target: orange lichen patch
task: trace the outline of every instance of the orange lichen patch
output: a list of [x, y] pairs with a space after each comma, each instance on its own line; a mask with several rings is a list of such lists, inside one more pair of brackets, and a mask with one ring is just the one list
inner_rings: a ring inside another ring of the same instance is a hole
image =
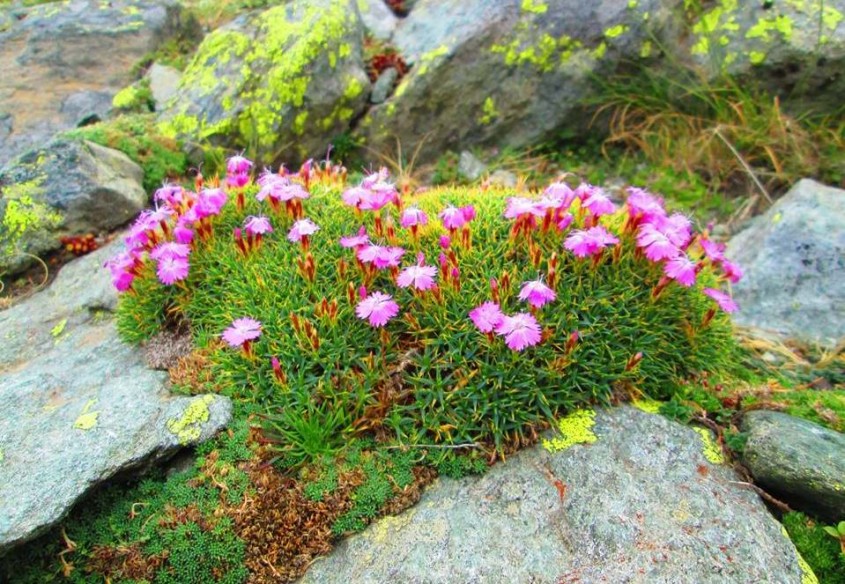
[[214, 388], [213, 374], [210, 368], [210, 356], [216, 349], [215, 344], [208, 347], [195, 350], [189, 354], [178, 359], [175, 365], [169, 368], [169, 377], [172, 384], [188, 390], [193, 394], [206, 393]]
[[102, 575], [106, 581], [125, 580], [152, 581], [158, 571], [167, 560], [166, 552], [159, 555], [143, 555], [140, 544], [134, 544], [130, 546], [102, 546], [98, 545], [94, 547], [86, 566], [86, 572]]

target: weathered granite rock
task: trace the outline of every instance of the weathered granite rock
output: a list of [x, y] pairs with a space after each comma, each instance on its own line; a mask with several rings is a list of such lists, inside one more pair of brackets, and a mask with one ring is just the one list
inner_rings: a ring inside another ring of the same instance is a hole
[[592, 77], [610, 74], [619, 64], [646, 53], [651, 44], [650, 35], [660, 36], [682, 2], [671, 0], [606, 0], [600, 3], [575, 0], [500, 0], [420, 0], [396, 28], [392, 42], [412, 68], [386, 102], [371, 109], [358, 126], [367, 146], [382, 151], [393, 151], [398, 136], [407, 150], [423, 142], [420, 158], [429, 161], [447, 149], [460, 150], [475, 145], [520, 148], [549, 139], [563, 128], [586, 128], [590, 116], [585, 114], [580, 102], [591, 92]]
[[749, 434], [743, 453], [743, 462], [749, 469], [757, 482], [796, 508], [814, 513], [831, 522], [839, 522], [845, 515], [845, 435], [822, 427], [814, 423], [778, 412], [756, 411], [747, 413], [743, 422], [743, 430]]
[[734, 315], [737, 323], [800, 339], [832, 345], [845, 335], [845, 207], [845, 191], [805, 179], [800, 181], [781, 199], [763, 215], [754, 219], [747, 228], [736, 235], [729, 243], [729, 255], [745, 270], [745, 278], [733, 287], [734, 297], [742, 309]]
[[458, 164], [458, 173], [464, 178], [471, 181], [474, 181], [481, 177], [487, 170], [487, 166], [470, 152], [468, 151], [462, 151], [460, 154]]
[[382, 41], [390, 41], [393, 34], [398, 23], [398, 19], [394, 13], [389, 8], [384, 0], [360, 0], [356, 4], [366, 31], [375, 38]]
[[845, 87], [845, 0], [766, 2], [740, 2], [723, 0], [710, 4], [691, 25], [690, 45], [684, 42], [667, 44], [670, 49], [682, 48], [684, 58], [687, 51], [715, 78], [727, 71], [741, 79], [751, 79], [762, 84], [779, 97], [787, 109], [795, 111], [812, 111], [816, 113], [834, 113], [840, 110]]
[[370, 83], [364, 69], [361, 50], [363, 27], [353, 0], [294, 0], [283, 5], [240, 17], [208, 35], [185, 71], [176, 98], [162, 114], [162, 128], [167, 133], [200, 141], [207, 140], [241, 148], [252, 145], [261, 163], [292, 162], [312, 156], [324, 155], [332, 137], [346, 130], [351, 120], [363, 111], [369, 94]]
[[370, 97], [370, 102], [374, 104], [383, 103], [389, 96], [392, 91], [397, 79], [399, 75], [398, 70], [392, 67], [383, 71], [373, 85]]
[[103, 119], [111, 108], [111, 99], [120, 89], [133, 81], [132, 66], [178, 30], [181, 9], [179, 3], [169, 0], [115, 0], [97, 3], [84, 0], [71, 0], [67, 2], [51, 2], [28, 8], [18, 8], [6, 26], [0, 25], [0, 117], [9, 116], [10, 132], [0, 143], [0, 167], [15, 156], [48, 140], [56, 132], [70, 128], [93, 116]]
[[[539, 447], [521, 452], [479, 478], [441, 479], [428, 490], [416, 506], [397, 517], [383, 518], [361, 534], [343, 541], [331, 556], [316, 562], [302, 580], [302, 584], [425, 583], [502, 583], [619, 582], [661, 584], [715, 584], [759, 582], [802, 583], [802, 571], [794, 546], [755, 494], [732, 483], [738, 478], [730, 468], [709, 463], [704, 455], [702, 438], [691, 429], [628, 406], [598, 412], [592, 430], [598, 440], [551, 454]], [[554, 481], [566, 484], [562, 498]]]
[[39, 535], [64, 517], [73, 505], [93, 487], [120, 472], [144, 466], [177, 452], [182, 446], [206, 439], [226, 424], [231, 416], [231, 402], [222, 396], [173, 397], [167, 392], [166, 374], [147, 369], [140, 351], [120, 342], [110, 313], [117, 301], [102, 262], [116, 251], [113, 244], [63, 267], [53, 284], [46, 290], [0, 313], [0, 509], [0, 553]]
[[[93, 143], [58, 137], [41, 148], [27, 152], [9, 163], [0, 173], [0, 271], [14, 272], [28, 265], [31, 260], [19, 252], [38, 255], [60, 247], [60, 237], [112, 229], [129, 221], [146, 205], [148, 198], [142, 186], [143, 170], [123, 153]], [[23, 229], [10, 229], [4, 219], [8, 213], [15, 213], [17, 209], [33, 209], [48, 219], [37, 221]]]
[[151, 92], [156, 105], [156, 109], [160, 110], [177, 92], [182, 73], [175, 68], [157, 63], [153, 63], [147, 73]]

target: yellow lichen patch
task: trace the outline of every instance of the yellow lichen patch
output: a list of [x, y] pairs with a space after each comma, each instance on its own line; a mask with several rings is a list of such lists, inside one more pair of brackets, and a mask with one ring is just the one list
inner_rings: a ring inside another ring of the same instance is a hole
[[627, 32], [628, 28], [627, 25], [619, 24], [604, 30], [604, 36], [609, 39], [613, 39], [618, 37]]
[[580, 409], [563, 418], [558, 421], [558, 428], [560, 435], [550, 440], [544, 439], [542, 443], [543, 447], [550, 452], [557, 452], [565, 450], [577, 444], [587, 444], [596, 442], [598, 438], [594, 433], [592, 429], [595, 424], [595, 410]]
[[82, 411], [73, 424], [73, 428], [76, 429], [86, 431], [93, 429], [97, 424], [99, 412], [97, 411], [91, 412], [90, 410], [96, 402], [96, 400], [92, 399], [87, 402]]
[[51, 329], [50, 334], [55, 338], [60, 336], [64, 331], [66, 327], [67, 323], [67, 318], [64, 318]]
[[714, 464], [722, 464], [726, 462], [724, 456], [720, 447], [714, 440], [709, 429], [698, 427], [693, 427], [693, 430], [697, 432], [700, 436], [703, 444], [703, 455], [708, 461]]
[[[798, 550], [795, 550], [799, 566], [802, 572], [802, 584], [819, 584], [819, 580], [813, 571], [811, 567], [806, 561]], [[791, 539], [787, 531], [783, 525], [781, 525], [781, 531], [784, 536], [791, 541]]]
[[546, 3], [538, 0], [522, 0], [521, 7], [523, 11], [532, 13], [537, 14], [542, 14], [547, 13], [548, 7]]
[[633, 400], [631, 403], [632, 406], [644, 412], [654, 414], [659, 414], [659, 411], [663, 404], [662, 402], [656, 400], [646, 399], [642, 399], [638, 400]]
[[375, 522], [365, 534], [368, 538], [373, 540], [375, 543], [380, 544], [386, 543], [391, 535], [410, 523], [416, 512], [413, 508], [397, 516], [386, 516]]
[[750, 51], [749, 54], [749, 59], [752, 64], [757, 65], [761, 64], [765, 61], [766, 53], [759, 51]]
[[482, 108], [482, 112], [478, 120], [480, 124], [485, 125], [492, 123], [499, 115], [499, 113], [496, 108], [495, 103], [492, 97], [487, 97], [484, 102]]
[[210, 395], [206, 395], [194, 399], [184, 411], [181, 417], [168, 420], [167, 425], [168, 430], [178, 438], [180, 444], [186, 444], [198, 440], [201, 434], [203, 424], [209, 420], [210, 415], [209, 406], [214, 400], [214, 396]]
[[49, 230], [61, 224], [62, 216], [45, 204], [36, 200], [42, 189], [43, 176], [33, 180], [11, 185], [3, 189], [2, 197], [6, 200], [6, 207], [0, 225], [0, 258], [14, 257], [20, 250], [22, 241], [26, 235], [36, 231]]

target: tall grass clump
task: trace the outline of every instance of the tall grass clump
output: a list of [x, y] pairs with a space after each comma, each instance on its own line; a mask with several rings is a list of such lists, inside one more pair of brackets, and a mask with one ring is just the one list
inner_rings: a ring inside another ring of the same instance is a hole
[[609, 133], [606, 146], [621, 145], [630, 152], [641, 153], [649, 162], [706, 181], [709, 192], [754, 192], [761, 198], [771, 198], [783, 192], [801, 178], [810, 177], [832, 184], [841, 184], [845, 179], [845, 123], [840, 116], [793, 115], [783, 110], [779, 99], [749, 80], [739, 80], [725, 73], [714, 79], [695, 67], [668, 60], [660, 66], [639, 66], [630, 73], [599, 81], [601, 89], [594, 101], [600, 115], [608, 115]]
[[117, 324], [125, 340], [139, 342], [170, 325], [188, 322], [196, 343], [206, 352], [216, 386], [239, 403], [266, 409], [265, 435], [292, 467], [340, 452], [346, 441], [361, 436], [407, 445], [471, 445], [495, 456], [528, 441], [553, 417], [586, 404], [606, 403], [625, 395], [671, 396], [680, 383], [695, 372], [724, 370], [734, 355], [731, 325], [724, 312], [737, 309], [723, 287], [742, 273], [704, 233], [695, 233], [686, 216], [666, 212], [659, 197], [632, 187], [627, 203], [618, 207], [598, 187], [557, 182], [531, 198], [508, 197], [507, 191], [443, 187], [416, 194], [396, 191], [384, 170], [366, 177], [358, 186], [347, 186], [342, 167], [307, 163], [299, 172], [265, 172], [254, 181], [249, 160], [233, 157], [224, 184], [196, 182], [195, 191], [169, 184], [156, 193], [157, 208], [142, 214], [126, 238], [128, 249], [107, 263], [121, 295]]

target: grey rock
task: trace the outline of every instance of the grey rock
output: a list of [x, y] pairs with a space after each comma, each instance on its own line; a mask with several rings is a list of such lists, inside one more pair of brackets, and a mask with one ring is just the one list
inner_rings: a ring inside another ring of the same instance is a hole
[[90, 115], [104, 116], [103, 103], [133, 81], [132, 66], [180, 29], [182, 7], [174, 0], [117, 0], [95, 3], [85, 0], [70, 0], [66, 2], [51, 2], [28, 8], [19, 8], [19, 17], [11, 19], [6, 27], [0, 26], [0, 111], [12, 116], [12, 132], [0, 144], [0, 166], [28, 149], [42, 145], [56, 132], [74, 127], [80, 122], [79, 109], [90, 109]]
[[[598, 441], [551, 454], [539, 447], [523, 451], [479, 477], [459, 480], [440, 479], [426, 491], [417, 505], [399, 516], [381, 519], [362, 533], [343, 541], [330, 556], [316, 562], [300, 582], [309, 584], [402, 582], [407, 584], [535, 582], [617, 582], [659, 584], [715, 584], [759, 582], [802, 583], [802, 572], [794, 546], [755, 494], [733, 483], [738, 478], [729, 467], [709, 463], [702, 454], [702, 439], [691, 429], [629, 407], [598, 411], [594, 430]], [[554, 481], [567, 485], [562, 500]]]
[[371, 84], [365, 72], [361, 48], [363, 28], [353, 0], [293, 0], [262, 12], [247, 14], [208, 35], [185, 71], [176, 96], [161, 117], [166, 132], [196, 141], [207, 140], [234, 148], [253, 146], [259, 163], [294, 163], [310, 157], [324, 155], [332, 137], [344, 131], [366, 106]]
[[61, 104], [60, 113], [63, 119], [69, 126], [74, 127], [87, 125], [106, 119], [112, 107], [113, 94], [108, 91], [82, 91], [68, 95]]
[[149, 81], [151, 91], [156, 105], [156, 109], [162, 109], [165, 103], [169, 101], [177, 92], [178, 86], [182, 76], [181, 72], [175, 68], [157, 63], [153, 63], [146, 75]]
[[376, 39], [386, 42], [390, 40], [398, 23], [398, 19], [394, 13], [389, 8], [384, 0], [361, 0], [356, 2], [365, 30]]
[[520, 148], [553, 138], [564, 128], [576, 134], [586, 130], [590, 118], [580, 103], [592, 90], [592, 79], [613, 73], [622, 62], [638, 58], [652, 35], [662, 38], [662, 30], [674, 21], [675, 9], [683, 3], [672, 0], [606, 0], [600, 3], [577, 0], [551, 0], [540, 2], [469, 0], [420, 0], [396, 28], [392, 42], [411, 68], [388, 101], [371, 109], [357, 128], [368, 147], [385, 152], [395, 148], [395, 136], [402, 140], [404, 148], [414, 148], [422, 142], [419, 160], [432, 160], [447, 150], [459, 151], [475, 145]]
[[706, 9], [703, 17], [691, 24], [690, 43], [672, 43], [667, 47], [682, 49], [685, 57], [688, 51], [716, 79], [727, 71], [740, 79], [751, 79], [762, 84], [779, 97], [786, 110], [793, 111], [833, 114], [840, 111], [845, 90], [845, 77], [841, 74], [845, 66], [845, 0], [827, 0], [802, 2], [771, 2], [768, 7], [759, 2], [718, 3]]
[[67, 138], [57, 138], [38, 150], [31, 151], [17, 158], [0, 171], [0, 183], [4, 196], [0, 201], [0, 220], [4, 215], [11, 201], [23, 189], [32, 196], [34, 204], [42, 206], [45, 212], [58, 213], [60, 219], [27, 229], [20, 238], [0, 228], [0, 253], [0, 270], [13, 273], [28, 265], [28, 259], [16, 251], [38, 255], [56, 249], [60, 246], [59, 238], [63, 236], [110, 230], [131, 220], [147, 204], [147, 195], [142, 186], [143, 170], [123, 153], [91, 143]]
[[728, 253], [745, 271], [745, 276], [732, 290], [741, 310], [734, 315], [737, 323], [804, 340], [832, 345], [845, 335], [845, 251], [845, 191], [805, 179], [800, 181], [781, 199], [764, 214], [756, 218], [729, 242]]
[[745, 416], [742, 429], [749, 434], [743, 453], [743, 461], [759, 484], [797, 509], [811, 512], [830, 522], [839, 522], [845, 515], [845, 435], [825, 428], [814, 423], [778, 412], [752, 411]]
[[474, 181], [480, 178], [487, 170], [487, 166], [470, 152], [468, 151], [462, 151], [459, 156], [458, 169], [459, 175], [471, 181]]
[[508, 188], [515, 188], [518, 183], [518, 178], [514, 173], [501, 169], [500, 169], [493, 172], [490, 176], [488, 181], [490, 185]]
[[208, 438], [225, 425], [231, 417], [231, 402], [222, 396], [171, 397], [167, 389], [166, 374], [146, 369], [139, 351], [120, 342], [109, 310], [115, 306], [116, 296], [101, 262], [116, 251], [116, 243], [66, 265], [48, 289], [0, 313], [0, 454], [0, 553], [37, 536], [62, 519], [91, 488], [121, 472], [141, 468], [172, 455], [183, 447]]
[[373, 86], [371, 95], [370, 96], [370, 102], [374, 104], [384, 103], [389, 96], [393, 89], [399, 74], [395, 68], [392, 67], [385, 70], [381, 73]]

